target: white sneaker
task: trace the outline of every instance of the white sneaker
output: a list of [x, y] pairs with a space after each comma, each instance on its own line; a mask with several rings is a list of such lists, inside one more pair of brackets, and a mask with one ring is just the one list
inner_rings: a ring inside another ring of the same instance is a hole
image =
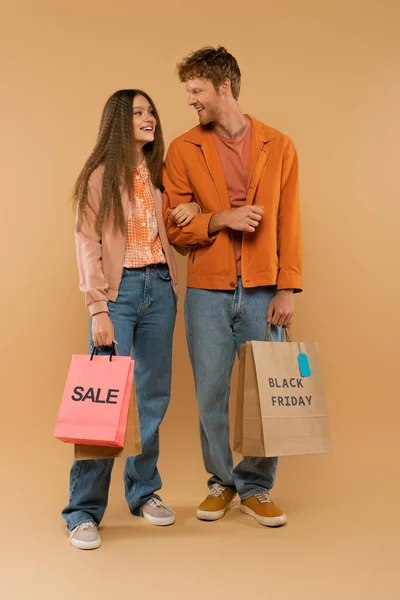
[[154, 525], [161, 526], [165, 526], [172, 525], [175, 521], [175, 514], [173, 510], [167, 506], [157, 498], [153, 497], [145, 503], [142, 507], [142, 516]]
[[101, 543], [101, 539], [98, 533], [96, 524], [92, 521], [88, 521], [83, 523], [79, 525], [70, 532], [70, 544], [79, 549], [86, 550], [90, 550], [95, 549], [100, 547]]

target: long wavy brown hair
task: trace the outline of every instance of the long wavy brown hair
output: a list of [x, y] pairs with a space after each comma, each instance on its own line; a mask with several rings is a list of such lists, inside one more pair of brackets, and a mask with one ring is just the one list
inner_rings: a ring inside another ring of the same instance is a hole
[[115, 228], [125, 232], [126, 225], [124, 217], [120, 189], [121, 183], [126, 189], [131, 199], [134, 187], [133, 178], [134, 156], [133, 113], [133, 101], [135, 96], [140, 95], [144, 96], [152, 107], [157, 126], [155, 130], [154, 141], [145, 145], [143, 150], [151, 181], [156, 188], [162, 188], [162, 168], [164, 153], [164, 141], [158, 112], [152, 100], [144, 91], [134, 89], [116, 91], [107, 101], [103, 110], [97, 141], [94, 149], [85, 164], [76, 182], [73, 195], [74, 206], [77, 211], [77, 230], [79, 230], [88, 210], [92, 209], [88, 200], [88, 188], [90, 176], [101, 164], [104, 168], [100, 208], [96, 221], [96, 228], [100, 236], [105, 220], [111, 219]]

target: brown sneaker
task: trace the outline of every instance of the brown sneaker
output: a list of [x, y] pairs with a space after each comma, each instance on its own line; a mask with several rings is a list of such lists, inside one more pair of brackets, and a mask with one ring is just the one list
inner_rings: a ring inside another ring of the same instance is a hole
[[222, 518], [225, 514], [235, 503], [235, 494], [231, 493], [228, 489], [218, 484], [214, 484], [210, 489], [210, 493], [206, 499], [202, 502], [197, 511], [197, 518], [201, 520], [212, 521]]
[[270, 499], [268, 493], [258, 493], [245, 500], [242, 501], [240, 507], [241, 511], [255, 518], [258, 523], [265, 526], [276, 527], [284, 525], [287, 521], [287, 517]]

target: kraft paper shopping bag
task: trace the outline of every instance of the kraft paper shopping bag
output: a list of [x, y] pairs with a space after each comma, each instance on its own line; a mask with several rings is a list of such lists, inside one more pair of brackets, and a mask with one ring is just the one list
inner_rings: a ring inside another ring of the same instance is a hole
[[271, 342], [251, 341], [241, 346], [241, 353], [239, 373], [242, 372], [242, 378], [239, 382], [237, 402], [234, 418], [235, 436], [233, 448], [244, 456], [281, 456], [324, 453], [331, 451], [331, 444], [329, 426], [318, 344], [314, 342]]

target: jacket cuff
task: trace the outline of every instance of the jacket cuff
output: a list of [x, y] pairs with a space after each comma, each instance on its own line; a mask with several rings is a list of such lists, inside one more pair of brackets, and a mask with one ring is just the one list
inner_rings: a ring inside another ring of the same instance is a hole
[[170, 242], [173, 246], [178, 245], [181, 247], [201, 245], [206, 245], [214, 242], [217, 234], [213, 234], [209, 237], [209, 224], [213, 214], [211, 213], [201, 213], [195, 216], [196, 221], [191, 223], [181, 229], [175, 225], [171, 226]]
[[196, 242], [202, 245], [208, 244], [214, 241], [216, 235], [209, 236], [209, 227], [210, 221], [213, 215], [212, 213], [201, 213], [196, 217], [198, 220], [196, 235]]
[[289, 289], [293, 289], [295, 293], [303, 292], [302, 283], [302, 278], [300, 274], [294, 272], [280, 271], [278, 276], [277, 285], [277, 289], [280, 290]]
[[206, 239], [205, 243], [213, 243], [215, 240], [219, 232], [216, 232], [210, 235], [209, 232], [210, 222], [212, 218], [215, 213], [210, 213], [204, 216], [208, 217], [206, 221], [205, 222], [206, 229], [204, 233]]
[[92, 317], [97, 314], [99, 313], [106, 312], [108, 313], [108, 303], [105, 301], [98, 301], [96, 302], [92, 302], [88, 307], [90, 314]]

